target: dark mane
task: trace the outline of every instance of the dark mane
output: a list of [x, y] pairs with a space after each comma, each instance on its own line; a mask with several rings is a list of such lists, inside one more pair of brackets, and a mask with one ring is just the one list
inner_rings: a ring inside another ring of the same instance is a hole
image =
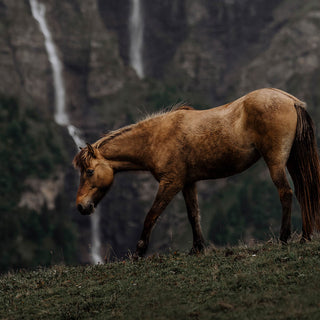
[[86, 148], [82, 148], [79, 152], [74, 158], [72, 164], [73, 162], [74, 167], [80, 169], [81, 172], [85, 170], [89, 167], [89, 162], [91, 158], [91, 157], [88, 151], [88, 147], [84, 147]]
[[177, 111], [182, 110], [194, 110], [192, 107], [188, 106], [183, 102], [180, 102], [175, 104], [164, 108], [156, 112], [149, 114], [144, 115], [140, 121], [139, 122], [156, 118], [156, 117], [160, 116]]
[[93, 144], [93, 146], [99, 149], [101, 147], [115, 138], [123, 134], [132, 130], [135, 125], [133, 124], [134, 125], [130, 125], [108, 133], [103, 137]]
[[[132, 124], [114, 131], [112, 131], [108, 133], [103, 137], [93, 144], [93, 146], [99, 149], [101, 147], [115, 138], [123, 134], [132, 130], [136, 125], [137, 124]], [[181, 110], [194, 110], [192, 107], [184, 105], [183, 103], [179, 103], [167, 109], [162, 110], [157, 113], [149, 115], [148, 114], [145, 118], [138, 122], [139, 123], [143, 121], [149, 120], [161, 115], [163, 115], [167, 113], [176, 111]]]
[[171, 111], [184, 110], [194, 110], [194, 108], [190, 106], [185, 105], [181, 105], [183, 106], [180, 106], [176, 108], [173, 110]]

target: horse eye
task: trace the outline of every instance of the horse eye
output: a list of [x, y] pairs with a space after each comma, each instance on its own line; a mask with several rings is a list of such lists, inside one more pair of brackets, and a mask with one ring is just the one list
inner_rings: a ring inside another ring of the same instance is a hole
[[92, 169], [88, 169], [86, 172], [87, 176], [90, 176], [88, 177], [93, 176], [94, 172], [94, 170]]

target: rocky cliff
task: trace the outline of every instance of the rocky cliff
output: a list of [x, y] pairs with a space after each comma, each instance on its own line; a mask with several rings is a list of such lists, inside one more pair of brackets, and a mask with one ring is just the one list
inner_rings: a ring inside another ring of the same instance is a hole
[[[179, 92], [197, 92], [204, 102], [214, 105], [224, 101], [230, 96], [237, 96], [260, 86], [275, 86], [296, 91], [294, 78], [301, 75], [317, 73], [319, 40], [317, 33], [319, 26], [319, 6], [317, 1], [310, 1], [306, 4], [296, 1], [229, 1], [223, 0], [211, 2], [199, 1], [176, 0], [171, 2], [155, 1], [142, 1], [144, 24], [144, 35], [143, 56], [147, 77], [176, 86]], [[129, 38], [128, 21], [130, 13], [130, 1], [126, 0], [120, 3], [112, 0], [100, 1], [91, 0], [85, 2], [76, 0], [59, 3], [48, 0], [41, 0], [46, 6], [46, 15], [63, 63], [68, 95], [68, 108], [75, 121], [83, 127], [89, 122], [82, 120], [84, 115], [110, 108], [106, 101], [116, 101], [115, 94], [125, 93], [129, 87], [136, 86], [146, 90], [150, 89], [148, 80], [137, 84], [137, 79], [130, 65], [128, 54]], [[43, 110], [51, 110], [53, 102], [51, 71], [44, 45], [44, 39], [32, 15], [28, 1], [16, 1], [2, 0], [0, 5], [1, 25], [1, 61], [0, 70], [3, 81], [0, 88], [2, 93], [22, 97], [22, 102], [33, 101]], [[143, 93], [141, 97], [135, 99], [144, 101], [149, 93]]]
[[[66, 1], [40, 0], [46, 7], [46, 17], [62, 62], [67, 95], [67, 109], [72, 123], [79, 127], [87, 141], [95, 141], [102, 133], [138, 119], [142, 110], [150, 112], [182, 99], [200, 107], [215, 106], [231, 100], [249, 91], [262, 87], [279, 87], [307, 101], [311, 115], [320, 123], [319, 105], [320, 101], [319, 87], [320, 3], [314, 0], [303, 2], [296, 0], [287, 1], [265, 0], [251, 1], [230, 0], [208, 1], [201, 0], [141, 1], [144, 31], [142, 54], [146, 78], [140, 80], [130, 64], [129, 54], [130, 36], [128, 23], [132, 5], [132, 1], [98, 0], [70, 0]], [[52, 74], [42, 35], [36, 22], [32, 16], [29, 1], [0, 0], [0, 78], [0, 95], [15, 97], [23, 109], [33, 108], [53, 122], [54, 94]], [[119, 177], [113, 190], [103, 203], [105, 214], [102, 219], [104, 243], [109, 243], [117, 255], [122, 255], [128, 248], [133, 249], [144, 215], [152, 200], [156, 185], [149, 176], [135, 176], [131, 180], [124, 175]], [[201, 185], [204, 217], [208, 234], [212, 217], [218, 214], [210, 199], [210, 191], [221, 194], [226, 191], [226, 183], [217, 183], [218, 188], [209, 184]], [[64, 189], [69, 200], [63, 209], [76, 215], [72, 208], [77, 186], [77, 177], [67, 165], [64, 174]], [[159, 235], [155, 236], [155, 249], [172, 240], [159, 241], [167, 231], [173, 229], [171, 237], [181, 244], [190, 241], [190, 237], [176, 235], [171, 219], [165, 217], [158, 228]], [[56, 132], [63, 136], [70, 161], [76, 151], [66, 131]], [[182, 220], [184, 208], [180, 198], [168, 211], [177, 213], [176, 222]], [[81, 260], [87, 262], [86, 249], [90, 237], [88, 232], [83, 232]], [[88, 223], [77, 216], [72, 218], [81, 230], [86, 230]], [[32, 192], [29, 181], [26, 176], [25, 185]], [[220, 209], [225, 216], [228, 210], [221, 205]], [[180, 230], [187, 230], [186, 218]], [[243, 229], [244, 239], [253, 233], [248, 234]], [[249, 229], [254, 227], [248, 218]], [[235, 183], [231, 178], [228, 188]], [[260, 182], [267, 184], [265, 176]], [[270, 212], [269, 221], [273, 221]]]

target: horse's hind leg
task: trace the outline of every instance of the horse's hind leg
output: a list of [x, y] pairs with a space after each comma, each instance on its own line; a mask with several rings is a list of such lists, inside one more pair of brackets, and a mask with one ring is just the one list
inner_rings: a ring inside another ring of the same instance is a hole
[[291, 234], [291, 210], [293, 193], [288, 181], [286, 174], [285, 167], [284, 165], [271, 165], [267, 163], [270, 173], [272, 179], [278, 191], [282, 208], [282, 220], [280, 232], [280, 240], [284, 243], [286, 243]]
[[200, 209], [199, 211], [197, 192], [195, 183], [193, 183], [185, 186], [182, 190], [186, 205], [189, 219], [192, 228], [193, 234], [193, 246], [190, 253], [196, 253], [204, 251], [204, 239], [202, 233], [200, 221]]

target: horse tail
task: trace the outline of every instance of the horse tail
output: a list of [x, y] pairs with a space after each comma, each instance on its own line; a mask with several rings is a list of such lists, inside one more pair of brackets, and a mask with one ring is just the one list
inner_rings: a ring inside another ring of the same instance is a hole
[[311, 240], [310, 236], [314, 229], [320, 232], [320, 164], [316, 140], [314, 124], [303, 103], [299, 103], [295, 100], [295, 107], [297, 114], [297, 124], [295, 137], [287, 164], [287, 167], [294, 183], [295, 193], [300, 204], [302, 220], [302, 240], [306, 239]]

